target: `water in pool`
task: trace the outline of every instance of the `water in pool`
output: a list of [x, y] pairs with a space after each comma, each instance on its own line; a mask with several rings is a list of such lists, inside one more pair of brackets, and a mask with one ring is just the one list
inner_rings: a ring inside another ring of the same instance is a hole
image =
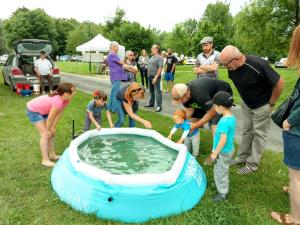
[[177, 151], [166, 146], [149, 137], [135, 135], [103, 135], [90, 138], [78, 146], [78, 154], [81, 160], [89, 164], [107, 171], [113, 174], [129, 174], [152, 173], [161, 173], [171, 169], [172, 166], [177, 157], [178, 153]]

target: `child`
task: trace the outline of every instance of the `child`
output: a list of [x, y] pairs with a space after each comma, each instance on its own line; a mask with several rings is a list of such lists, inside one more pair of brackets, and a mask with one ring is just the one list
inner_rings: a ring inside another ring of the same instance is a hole
[[223, 115], [223, 116], [218, 123], [214, 137], [213, 144], [213, 148], [212, 152], [210, 156], [212, 160], [216, 160], [216, 164], [214, 166], [214, 178], [218, 194], [214, 196], [213, 200], [217, 202], [226, 200], [227, 195], [229, 191], [229, 168], [230, 162], [234, 153], [234, 137], [236, 125], [236, 120], [234, 116], [231, 111], [231, 107], [234, 105], [232, 96], [228, 92], [221, 91], [216, 94], [213, 98], [214, 107], [217, 113]]
[[113, 128], [114, 126], [112, 122], [110, 113], [108, 107], [108, 105], [106, 103], [107, 99], [107, 95], [102, 91], [98, 90], [95, 90], [93, 94], [94, 98], [95, 99], [91, 100], [87, 106], [87, 111], [86, 115], [84, 128], [84, 132], [88, 131], [90, 128], [91, 122], [93, 122], [96, 127], [97, 131], [101, 129], [101, 124], [102, 120], [101, 113], [102, 109], [105, 108], [107, 118], [110, 125], [110, 128]]
[[168, 137], [168, 139], [172, 140], [172, 135], [176, 132], [178, 128], [180, 128], [184, 131], [180, 139], [177, 143], [182, 144], [184, 141], [184, 143], [187, 147], [187, 149], [191, 152], [194, 157], [197, 157], [199, 154], [200, 137], [199, 133], [199, 129], [195, 129], [192, 133], [189, 133], [191, 127], [190, 122], [191, 121], [187, 120], [186, 114], [184, 110], [180, 109], [181, 110], [176, 110], [173, 116], [174, 121], [176, 124], [171, 131]]

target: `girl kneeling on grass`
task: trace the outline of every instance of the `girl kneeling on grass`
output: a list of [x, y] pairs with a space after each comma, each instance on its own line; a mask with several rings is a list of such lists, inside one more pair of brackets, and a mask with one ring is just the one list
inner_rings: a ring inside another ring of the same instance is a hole
[[112, 128], [115, 127], [114, 126], [112, 122], [111, 116], [108, 105], [106, 104], [107, 100], [107, 96], [104, 92], [99, 90], [95, 90], [93, 94], [93, 98], [89, 103], [87, 106], [87, 111], [86, 115], [84, 128], [84, 132], [88, 131], [90, 128], [91, 122], [93, 122], [97, 130], [101, 130], [102, 117], [101, 113], [102, 109], [105, 109], [107, 118], [111, 129]]
[[140, 117], [136, 114], [138, 110], [138, 101], [144, 98], [144, 92], [145, 92], [144, 88], [139, 85], [138, 83], [134, 82], [125, 86], [117, 92], [117, 109], [116, 111], [118, 115], [118, 120], [115, 125], [115, 127], [120, 127], [124, 124], [126, 114], [128, 114], [129, 118], [129, 127], [135, 127], [135, 121], [137, 121], [141, 123], [147, 128], [152, 128], [152, 124], [148, 121]]
[[40, 142], [40, 147], [42, 158], [42, 165], [52, 167], [56, 164], [52, 160], [58, 160], [60, 155], [56, 155], [54, 147], [54, 139], [56, 131], [56, 126], [65, 108], [69, 103], [75, 93], [75, 86], [70, 83], [61, 83], [56, 90], [52, 94], [40, 96], [31, 100], [27, 104], [27, 115], [30, 121], [36, 128], [39, 132], [41, 137]]
[[213, 200], [217, 202], [226, 200], [227, 195], [229, 191], [229, 168], [230, 162], [234, 153], [234, 137], [236, 125], [236, 120], [235, 116], [231, 113], [231, 108], [233, 105], [233, 99], [231, 95], [227, 92], [221, 91], [216, 94], [212, 99], [215, 109], [218, 114], [222, 114], [223, 116], [218, 123], [214, 136], [213, 143], [213, 150], [210, 156], [212, 160], [216, 160], [216, 164], [214, 166], [214, 178], [218, 194], [214, 196]]

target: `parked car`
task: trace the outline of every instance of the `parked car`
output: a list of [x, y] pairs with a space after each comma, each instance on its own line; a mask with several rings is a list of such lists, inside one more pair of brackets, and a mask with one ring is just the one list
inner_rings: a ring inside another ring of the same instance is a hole
[[63, 55], [59, 57], [59, 60], [64, 62], [69, 61], [70, 61], [71, 57], [70, 55]]
[[[41, 50], [45, 51], [47, 54], [46, 58], [50, 61], [53, 66], [53, 84], [55, 88], [61, 81], [60, 73], [59, 69], [55, 67], [55, 65], [53, 61], [49, 55], [52, 50], [52, 46], [50, 42], [46, 40], [30, 39], [24, 39], [14, 43], [14, 47], [15, 53], [9, 56], [7, 60], [4, 64], [2, 68], [2, 72], [4, 83], [5, 85], [9, 85], [12, 91], [14, 92], [17, 84], [30, 84], [31, 88], [35, 84], [39, 83], [39, 80], [34, 70], [34, 64], [35, 60], [39, 57]], [[48, 85], [46, 79], [45, 83], [46, 87]]]
[[275, 62], [275, 68], [287, 68], [286, 63], [287, 58], [282, 58], [277, 62]]
[[188, 57], [188, 59], [186, 61], [186, 65], [195, 65], [196, 59], [192, 57]]
[[9, 56], [5, 54], [5, 55], [0, 56], [0, 64], [3, 65], [6, 61], [8, 57]]
[[77, 62], [82, 61], [82, 56], [78, 55], [74, 55], [70, 57], [70, 61], [76, 61]]

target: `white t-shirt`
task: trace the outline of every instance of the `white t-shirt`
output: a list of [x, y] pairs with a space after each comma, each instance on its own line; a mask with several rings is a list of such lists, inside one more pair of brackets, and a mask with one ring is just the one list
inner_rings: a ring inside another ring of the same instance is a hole
[[35, 61], [34, 66], [37, 67], [37, 68], [41, 75], [45, 75], [45, 76], [50, 74], [50, 72], [53, 67], [50, 61], [47, 59], [45, 59], [47, 58], [43, 59], [40, 58]]

